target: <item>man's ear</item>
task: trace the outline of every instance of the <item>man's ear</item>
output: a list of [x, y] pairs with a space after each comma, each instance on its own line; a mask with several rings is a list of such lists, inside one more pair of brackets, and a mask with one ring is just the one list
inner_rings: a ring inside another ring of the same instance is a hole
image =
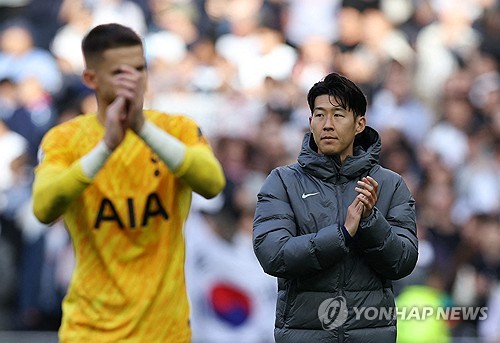
[[363, 132], [366, 126], [366, 120], [365, 116], [358, 116], [356, 119], [356, 134]]
[[312, 132], [312, 125], [311, 124], [312, 120], [312, 116], [313, 115], [309, 116], [309, 128], [310, 130], [308, 131]]
[[85, 85], [91, 89], [95, 89], [96, 87], [96, 82], [95, 80], [96, 74], [95, 70], [91, 69], [84, 69], [83, 73], [82, 74], [82, 78]]

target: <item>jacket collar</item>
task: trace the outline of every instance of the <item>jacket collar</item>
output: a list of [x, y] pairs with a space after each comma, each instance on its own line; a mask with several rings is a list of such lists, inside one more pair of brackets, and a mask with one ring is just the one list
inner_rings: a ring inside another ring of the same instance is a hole
[[381, 147], [381, 140], [377, 131], [367, 125], [364, 131], [356, 136], [354, 144], [354, 155], [346, 158], [343, 165], [340, 164], [340, 159], [338, 155], [323, 155], [318, 153], [316, 144], [313, 138], [312, 133], [308, 132], [304, 136], [301, 150], [298, 157], [298, 163], [306, 172], [324, 180], [333, 178], [340, 181], [345, 181], [359, 177], [364, 174], [377, 164], [378, 164]]

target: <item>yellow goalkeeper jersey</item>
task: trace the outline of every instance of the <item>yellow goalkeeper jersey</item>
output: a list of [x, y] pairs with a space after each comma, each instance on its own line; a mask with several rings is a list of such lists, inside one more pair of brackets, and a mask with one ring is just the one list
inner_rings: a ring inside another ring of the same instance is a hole
[[[79, 162], [80, 158], [92, 150], [103, 137], [105, 129], [94, 114], [81, 115], [48, 131], [41, 144], [41, 161], [35, 172], [34, 195], [34, 210], [42, 214], [60, 206], [66, 206], [63, 217], [72, 240], [76, 256], [76, 266], [68, 292], [63, 302], [63, 319], [59, 334], [61, 342], [190, 342], [188, 301], [185, 288], [184, 267], [185, 249], [183, 235], [183, 226], [190, 207], [193, 183], [211, 190], [214, 195], [222, 190], [225, 182], [221, 168], [195, 122], [184, 116], [176, 116], [153, 111], [145, 111], [145, 117], [156, 125], [182, 141], [187, 147], [185, 160], [174, 175], [141, 138], [129, 130], [121, 144], [110, 156], [95, 178], [91, 180], [84, 175]], [[82, 184], [83, 191], [68, 202], [67, 189], [75, 188], [73, 182]]]

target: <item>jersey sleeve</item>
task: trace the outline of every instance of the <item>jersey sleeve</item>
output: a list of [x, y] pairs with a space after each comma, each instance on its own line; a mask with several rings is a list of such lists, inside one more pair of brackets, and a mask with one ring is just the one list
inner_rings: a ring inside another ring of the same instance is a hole
[[190, 185], [193, 190], [206, 198], [210, 198], [214, 197], [222, 191], [225, 186], [226, 182], [222, 166], [214, 154], [211, 147], [198, 126], [195, 121], [187, 117], [179, 116], [178, 126], [176, 127], [178, 136], [177, 136], [186, 146], [186, 152], [184, 160], [176, 171], [175, 176], [180, 178]]
[[42, 141], [39, 153], [39, 164], [35, 170], [35, 177], [33, 185], [33, 207], [35, 216], [43, 223], [50, 223], [58, 219], [64, 212], [69, 204], [84, 191], [91, 181], [84, 173], [80, 164], [80, 160], [75, 158], [71, 152], [71, 145], [66, 144], [69, 140], [67, 139], [71, 132], [68, 128], [56, 128], [49, 131]]

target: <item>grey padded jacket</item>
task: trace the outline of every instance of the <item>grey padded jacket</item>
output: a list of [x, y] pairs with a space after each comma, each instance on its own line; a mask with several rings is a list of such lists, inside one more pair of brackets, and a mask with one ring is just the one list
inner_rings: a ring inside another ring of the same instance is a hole
[[[415, 202], [402, 177], [396, 173], [380, 166], [378, 160], [381, 147], [380, 137], [374, 129], [367, 127], [355, 139], [354, 156], [348, 156], [341, 166], [337, 157], [318, 154], [311, 132], [305, 135], [297, 163], [277, 168], [270, 173], [260, 190], [253, 225], [253, 241], [255, 254], [265, 272], [278, 278], [278, 297], [276, 310], [275, 333], [276, 342], [299, 343], [340, 342], [396, 342], [396, 318], [382, 314], [395, 306], [391, 280], [399, 279], [411, 273], [415, 266], [418, 254], [418, 243], [416, 235]], [[372, 176], [379, 184], [378, 200], [371, 215], [360, 223], [360, 228], [351, 243], [347, 246], [341, 229], [345, 221], [347, 209], [357, 194], [355, 190], [356, 182], [366, 175]], [[342, 299], [348, 310], [340, 325], [325, 326], [320, 319], [319, 309], [322, 303], [333, 298]], [[369, 312], [370, 316], [356, 318], [355, 308], [359, 309], [368, 307], [383, 308], [380, 317], [373, 319], [374, 312]]]

